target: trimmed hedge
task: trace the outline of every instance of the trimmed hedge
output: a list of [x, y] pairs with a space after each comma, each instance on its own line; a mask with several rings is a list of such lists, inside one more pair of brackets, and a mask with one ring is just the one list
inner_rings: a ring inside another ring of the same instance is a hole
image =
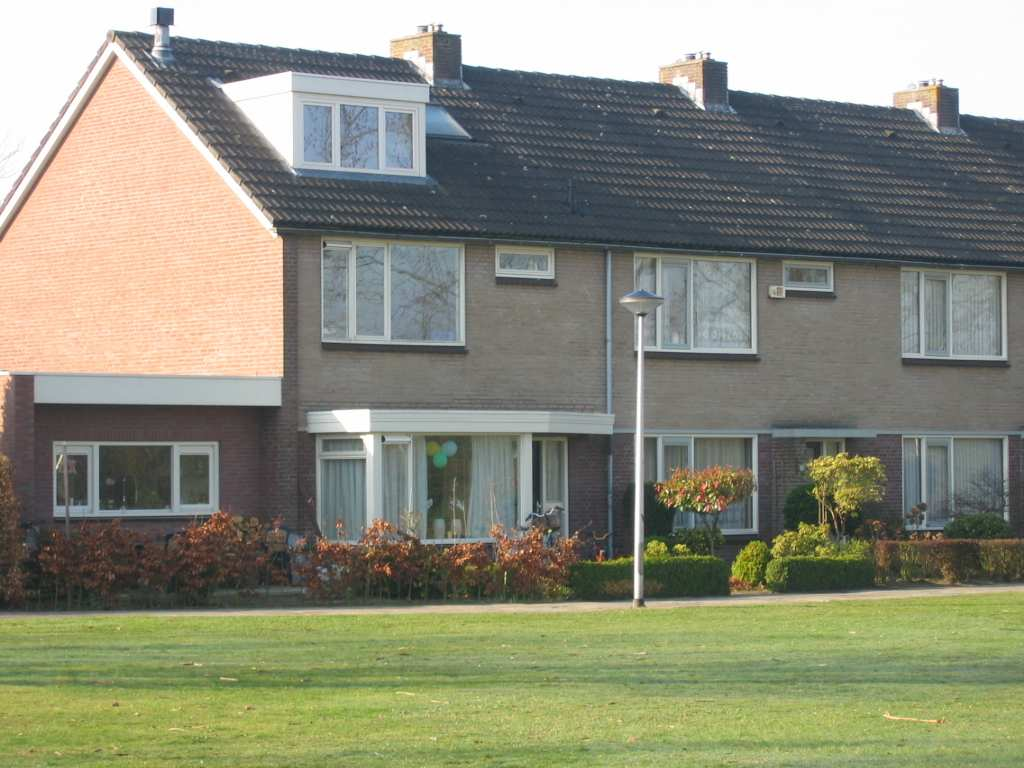
[[[721, 558], [706, 556], [687, 557], [645, 558], [645, 595], [649, 597], [685, 597], [729, 594], [729, 565]], [[586, 600], [604, 600], [630, 598], [633, 588], [633, 560], [630, 556], [602, 562], [589, 561], [576, 563], [571, 569], [570, 586], [574, 598]]]
[[916, 581], [939, 580], [949, 583], [963, 582], [978, 578], [1005, 581], [1024, 580], [1024, 539], [940, 539], [938, 540], [880, 541], [875, 544], [876, 575], [880, 581]]
[[871, 559], [841, 556], [836, 557], [791, 556], [773, 559], [768, 565], [766, 573], [766, 583], [769, 589], [775, 592], [806, 592], [863, 589], [872, 588], [875, 580], [875, 565]]
[[759, 586], [764, 584], [767, 567], [771, 558], [771, 553], [767, 544], [759, 539], [748, 543], [738, 554], [732, 564], [732, 577], [738, 580], [754, 586]]
[[976, 513], [959, 516], [947, 523], [943, 532], [945, 537], [951, 539], [1009, 539], [1012, 535], [1012, 531], [1009, 525], [1002, 516], [991, 513]]

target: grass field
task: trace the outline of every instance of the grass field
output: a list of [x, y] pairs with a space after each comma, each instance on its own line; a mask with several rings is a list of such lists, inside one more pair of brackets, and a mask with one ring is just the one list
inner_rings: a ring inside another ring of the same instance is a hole
[[[0, 762], [2, 766], [457, 766], [718, 766], [1018, 766], [1024, 763], [1024, 594], [959, 598], [560, 614], [395, 615], [238, 617], [114, 616], [0, 620]], [[885, 720], [882, 713], [947, 721], [941, 724]]]

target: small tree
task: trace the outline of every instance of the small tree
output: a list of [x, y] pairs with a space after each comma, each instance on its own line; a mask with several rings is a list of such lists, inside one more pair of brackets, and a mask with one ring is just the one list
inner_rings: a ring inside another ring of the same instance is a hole
[[14, 492], [12, 467], [9, 459], [0, 453], [0, 604], [18, 605], [24, 597], [24, 587], [21, 563], [23, 556], [23, 542], [19, 525], [20, 519], [20, 507]]
[[719, 517], [730, 505], [747, 500], [753, 493], [756, 487], [752, 471], [725, 466], [714, 466], [699, 470], [676, 469], [670, 479], [656, 486], [658, 498], [665, 506], [682, 511], [691, 511], [700, 515], [705, 526], [710, 530], [713, 554], [713, 541], [717, 537]]
[[830, 525], [838, 537], [845, 532], [846, 520], [864, 505], [882, 500], [887, 479], [884, 467], [879, 458], [871, 456], [852, 456], [844, 452], [834, 455], [821, 457], [810, 461], [806, 469], [813, 483], [813, 494], [819, 505], [819, 524]]

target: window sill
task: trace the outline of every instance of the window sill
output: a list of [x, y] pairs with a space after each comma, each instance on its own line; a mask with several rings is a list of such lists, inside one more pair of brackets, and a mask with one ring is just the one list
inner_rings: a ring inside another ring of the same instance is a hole
[[496, 284], [501, 285], [515, 285], [545, 287], [557, 287], [558, 284], [556, 278], [526, 277], [522, 276], [496, 275], [495, 280]]
[[[214, 511], [170, 510], [104, 510], [95, 512], [89, 511], [79, 511], [71, 510], [68, 518], [78, 520], [90, 519], [95, 520], [148, 519], [186, 519], [198, 517], [209, 517], [213, 515]], [[58, 521], [65, 519], [64, 509], [54, 510], [53, 520]]]
[[944, 358], [902, 357], [902, 365], [921, 366], [963, 367], [998, 368], [1010, 368], [1010, 363], [1006, 360], [978, 360], [966, 359]]
[[822, 291], [802, 289], [790, 289], [786, 288], [786, 298], [800, 298], [823, 299], [835, 299], [838, 295], [833, 291]]
[[363, 351], [384, 352], [415, 352], [451, 354], [465, 354], [469, 351], [464, 344], [449, 345], [445, 344], [413, 344], [391, 343], [343, 342], [335, 342], [321, 341], [322, 349], [329, 350]]
[[714, 361], [753, 362], [761, 361], [760, 355], [756, 353], [706, 353], [698, 352], [658, 350], [647, 349], [645, 353], [645, 359], [664, 359]]

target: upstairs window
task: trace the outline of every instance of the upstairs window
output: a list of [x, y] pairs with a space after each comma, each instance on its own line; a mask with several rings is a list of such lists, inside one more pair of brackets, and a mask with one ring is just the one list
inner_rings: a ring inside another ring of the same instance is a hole
[[816, 262], [788, 261], [783, 263], [783, 282], [786, 289], [796, 291], [813, 291], [830, 293], [834, 290], [833, 279], [833, 264], [826, 262]]
[[307, 102], [302, 104], [301, 115], [302, 157], [305, 164], [312, 167], [358, 172], [415, 173], [418, 163], [415, 140], [417, 119], [417, 110], [358, 103], [344, 103], [332, 104]]
[[463, 253], [459, 246], [410, 243], [324, 241], [322, 250], [322, 341], [327, 342], [352, 342], [456, 345], [463, 343], [464, 304]]
[[655, 322], [644, 321], [645, 347], [658, 350], [685, 352], [726, 353], [753, 353], [756, 349], [755, 327], [756, 305], [755, 286], [756, 278], [754, 261], [747, 259], [713, 259], [642, 255], [635, 259], [635, 286], [664, 296], [664, 304], [655, 312]]
[[904, 357], [966, 359], [1006, 359], [1005, 321], [1005, 276], [991, 273], [908, 269], [901, 272], [901, 304], [902, 350]]
[[537, 248], [505, 246], [501, 246], [496, 249], [496, 277], [515, 277], [539, 279], [553, 279], [555, 274], [554, 269], [554, 251], [550, 248]]

